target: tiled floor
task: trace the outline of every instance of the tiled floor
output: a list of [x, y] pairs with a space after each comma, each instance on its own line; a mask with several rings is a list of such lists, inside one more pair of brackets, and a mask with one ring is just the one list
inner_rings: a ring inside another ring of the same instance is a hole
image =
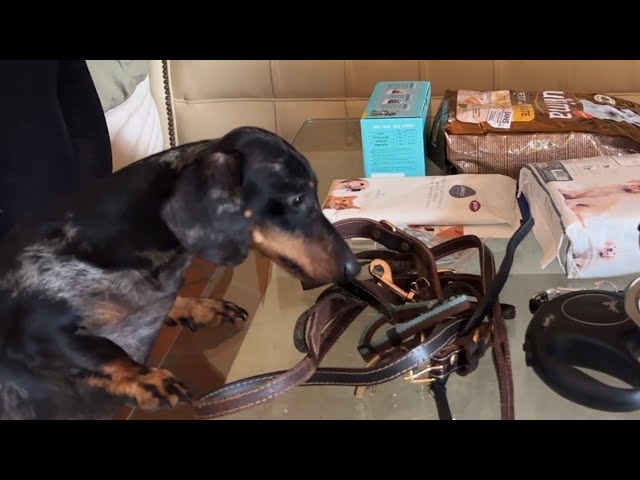
[[[217, 271], [215, 266], [200, 259], [195, 259], [186, 273], [186, 284], [180, 294], [184, 296], [199, 296], [203, 294], [212, 276], [216, 271], [215, 284], [208, 296], [232, 301], [246, 309], [250, 313], [247, 322], [240, 326], [224, 325], [219, 327], [205, 328], [194, 333], [187, 328], [166, 326], [162, 329], [148, 363], [170, 370], [188, 386], [196, 397], [223, 385], [254, 314], [264, 294], [268, 282], [269, 266], [268, 260], [258, 255], [251, 254], [246, 262], [232, 270], [222, 269]], [[193, 410], [187, 406], [180, 406], [175, 408], [149, 412], [124, 408], [116, 415], [116, 419], [148, 420], [155, 419], [193, 419]]]

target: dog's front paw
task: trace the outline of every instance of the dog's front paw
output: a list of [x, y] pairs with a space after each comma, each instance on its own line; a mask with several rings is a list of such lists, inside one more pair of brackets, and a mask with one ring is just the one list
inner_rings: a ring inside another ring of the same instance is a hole
[[163, 407], [174, 407], [182, 401], [191, 403], [191, 395], [187, 387], [173, 376], [168, 370], [152, 368], [122, 361], [116, 361], [105, 366], [104, 371], [101, 375], [91, 374], [85, 379], [86, 383], [94, 387], [101, 388], [111, 394], [130, 399], [134, 405], [144, 410], [153, 410]]
[[171, 372], [163, 369], [151, 368], [148, 372], [138, 376], [132, 384], [132, 390], [133, 396], [139, 408], [146, 410], [154, 410], [163, 407], [173, 407], [182, 401], [189, 403], [191, 402], [191, 395], [187, 387], [181, 382], [175, 378]]
[[233, 324], [238, 320], [244, 321], [248, 316], [248, 312], [244, 309], [231, 302], [217, 299], [193, 297], [178, 297], [173, 307], [168, 315], [167, 323], [170, 325], [176, 325], [179, 323], [195, 331], [204, 326], [209, 325], [217, 326], [224, 322]]

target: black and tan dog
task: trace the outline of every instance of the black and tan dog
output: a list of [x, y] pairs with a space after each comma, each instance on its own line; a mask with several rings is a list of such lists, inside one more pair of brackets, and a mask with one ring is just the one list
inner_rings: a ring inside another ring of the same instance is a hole
[[187, 388], [169, 372], [143, 365], [162, 323], [185, 320], [191, 328], [246, 316], [244, 309], [223, 300], [178, 298], [183, 272], [194, 254], [219, 265], [233, 266], [242, 262], [252, 248], [265, 254], [301, 280], [321, 284], [348, 280], [359, 272], [359, 264], [346, 243], [322, 214], [317, 198], [317, 180], [307, 160], [279, 136], [257, 128], [239, 128], [218, 139], [196, 142], [170, 149], [130, 165], [85, 192], [72, 196], [36, 219], [14, 230], [0, 246], [0, 419], [60, 419], [109, 418], [123, 401], [144, 409], [173, 406], [190, 397]]

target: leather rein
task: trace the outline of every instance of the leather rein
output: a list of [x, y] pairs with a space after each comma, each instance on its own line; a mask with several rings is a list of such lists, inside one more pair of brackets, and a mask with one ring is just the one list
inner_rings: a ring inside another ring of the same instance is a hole
[[[487, 350], [491, 348], [498, 381], [501, 419], [515, 419], [513, 383], [506, 320], [515, 317], [515, 307], [499, 303], [499, 295], [508, 277], [517, 247], [533, 226], [533, 219], [529, 216], [510, 239], [500, 269], [496, 272], [493, 253], [477, 236], [467, 235], [450, 240], [431, 248], [387, 222], [364, 219], [348, 219], [333, 224], [344, 238], [363, 238], [373, 240], [385, 248], [360, 252], [355, 255], [368, 265], [371, 278], [333, 285], [324, 290], [313, 305], [299, 316], [294, 331], [294, 346], [306, 356], [290, 369], [258, 375], [229, 383], [193, 402], [197, 417], [203, 419], [221, 417], [268, 401], [299, 386], [336, 385], [356, 387], [356, 394], [361, 396], [365, 388], [387, 382], [403, 375], [410, 383], [427, 383], [434, 398], [440, 419], [452, 419], [446, 393], [446, 383], [452, 372], [464, 376], [474, 371]], [[361, 368], [320, 368], [322, 360], [355, 319], [369, 306], [380, 315], [362, 333], [358, 351], [366, 365]], [[481, 274], [458, 273], [449, 269], [438, 269], [437, 261], [451, 254], [470, 249], [478, 249]], [[374, 335], [385, 326], [389, 327], [383, 336]], [[315, 287], [303, 283], [304, 290]]]

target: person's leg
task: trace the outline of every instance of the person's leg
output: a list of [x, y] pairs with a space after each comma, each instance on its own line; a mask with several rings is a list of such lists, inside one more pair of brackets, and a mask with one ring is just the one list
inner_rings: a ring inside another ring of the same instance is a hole
[[109, 136], [101, 105], [91, 77], [84, 61], [0, 61], [0, 239], [16, 223], [47, 205], [62, 194], [70, 192], [111, 172], [111, 154]]

